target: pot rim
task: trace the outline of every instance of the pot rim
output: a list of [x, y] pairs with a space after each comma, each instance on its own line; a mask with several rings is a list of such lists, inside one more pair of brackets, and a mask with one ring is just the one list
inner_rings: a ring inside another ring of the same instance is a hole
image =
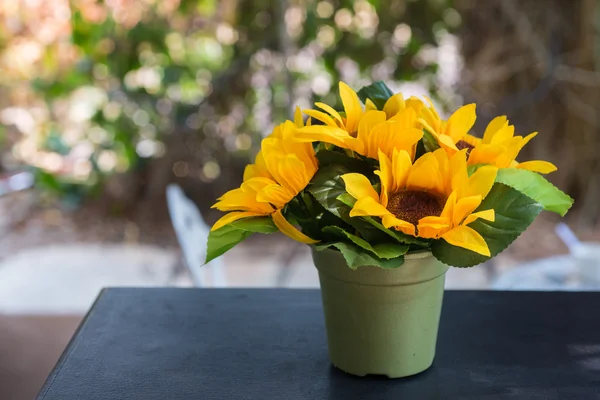
[[382, 286], [400, 286], [416, 284], [427, 282], [445, 274], [450, 267], [434, 258], [430, 251], [421, 251], [405, 255], [405, 264], [397, 268], [390, 269], [380, 268], [376, 266], [364, 266], [354, 269], [348, 267], [341, 253], [332, 249], [323, 250], [318, 252], [313, 248], [313, 258], [315, 267], [319, 270], [320, 276], [352, 284]]

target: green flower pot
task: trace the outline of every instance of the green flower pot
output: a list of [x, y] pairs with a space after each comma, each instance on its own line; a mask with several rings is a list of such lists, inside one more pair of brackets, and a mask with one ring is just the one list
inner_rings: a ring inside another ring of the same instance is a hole
[[356, 270], [350, 270], [339, 252], [331, 250], [317, 252], [313, 250], [313, 259], [319, 274], [327, 334], [330, 360], [334, 366], [350, 374], [361, 376], [369, 374], [385, 375], [391, 378], [405, 377], [419, 373], [429, 368], [434, 360], [439, 322], [443, 298], [445, 277], [448, 267], [437, 260], [428, 252], [405, 255], [405, 263], [397, 269], [383, 269], [373, 266], [360, 267]]

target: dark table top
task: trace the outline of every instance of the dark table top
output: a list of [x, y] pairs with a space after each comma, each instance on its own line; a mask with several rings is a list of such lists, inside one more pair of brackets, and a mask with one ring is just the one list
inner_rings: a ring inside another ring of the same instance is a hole
[[432, 368], [416, 377], [394, 380], [378, 377], [356, 378], [331, 367], [328, 361], [320, 295], [317, 290], [255, 289], [109, 289], [103, 291], [46, 382], [38, 398], [46, 400], [73, 400], [286, 399], [445, 399], [518, 399], [537, 400], [600, 399], [600, 293], [542, 292], [446, 292], [439, 335], [437, 357]]

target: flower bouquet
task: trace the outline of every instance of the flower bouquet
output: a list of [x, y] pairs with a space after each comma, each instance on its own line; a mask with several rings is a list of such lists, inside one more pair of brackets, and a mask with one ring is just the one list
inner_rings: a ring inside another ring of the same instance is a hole
[[426, 370], [433, 362], [447, 266], [470, 267], [481, 263], [500, 253], [528, 227], [543, 209], [565, 215], [574, 201], [541, 176], [557, 169], [547, 161], [516, 161], [519, 152], [537, 133], [517, 137], [506, 117], [493, 118], [480, 138], [470, 133], [476, 119], [476, 106], [472, 104], [461, 107], [446, 120], [442, 119], [430, 100], [394, 94], [383, 82], [377, 82], [356, 92], [341, 81], [339, 87], [343, 110], [336, 110], [327, 104], [315, 103], [316, 109], [296, 110], [294, 119], [278, 126], [263, 140], [254, 164], [246, 166], [241, 186], [224, 194], [213, 207], [227, 213], [213, 225], [208, 241], [207, 261], [219, 256], [252, 234], [280, 231], [291, 238], [312, 246], [315, 265], [319, 271], [330, 357], [334, 365], [354, 375], [383, 374], [392, 377], [408, 376]]

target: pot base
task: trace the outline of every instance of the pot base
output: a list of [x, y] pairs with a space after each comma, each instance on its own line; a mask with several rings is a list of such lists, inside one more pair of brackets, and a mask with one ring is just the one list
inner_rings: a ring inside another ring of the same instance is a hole
[[339, 366], [332, 363], [333, 367], [345, 373], [355, 376], [359, 377], [374, 376], [381, 376], [386, 377], [392, 379], [404, 378], [412, 376], [417, 375], [426, 371], [432, 366], [434, 360], [428, 365], [421, 369], [416, 369], [413, 371], [409, 372], [405, 370], [389, 370], [384, 373], [367, 371], [363, 369], [357, 369], [347, 370]]

